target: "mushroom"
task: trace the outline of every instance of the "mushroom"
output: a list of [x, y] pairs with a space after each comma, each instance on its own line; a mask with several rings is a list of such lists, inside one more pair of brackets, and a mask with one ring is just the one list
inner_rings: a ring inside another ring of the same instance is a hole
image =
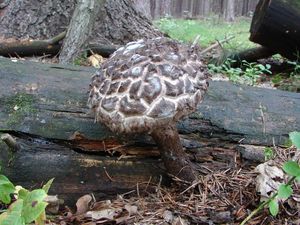
[[101, 69], [96, 72], [92, 79], [90, 86], [90, 93], [88, 101], [88, 106], [94, 111], [96, 121], [103, 123], [107, 126], [114, 132], [126, 134], [141, 133], [146, 133], [150, 134], [158, 146], [162, 158], [168, 173], [186, 181], [192, 181], [196, 178], [197, 173], [182, 147], [176, 125], [177, 121], [193, 112], [197, 109], [197, 105], [201, 102], [208, 87], [208, 75], [206, 67], [199, 58], [195, 46], [187, 46], [167, 38], [161, 37], [153, 39], [141, 40], [129, 43], [125, 46], [120, 48], [106, 61], [102, 65]]

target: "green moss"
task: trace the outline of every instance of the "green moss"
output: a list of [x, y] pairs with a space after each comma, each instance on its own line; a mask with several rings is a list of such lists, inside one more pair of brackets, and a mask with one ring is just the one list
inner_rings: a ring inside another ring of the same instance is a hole
[[35, 99], [33, 95], [25, 93], [18, 93], [13, 96], [7, 97], [4, 101], [4, 107], [6, 112], [9, 116], [9, 118], [6, 124], [10, 127], [16, 124], [21, 123], [24, 118], [25, 117], [32, 114], [36, 113], [37, 111], [34, 107]]

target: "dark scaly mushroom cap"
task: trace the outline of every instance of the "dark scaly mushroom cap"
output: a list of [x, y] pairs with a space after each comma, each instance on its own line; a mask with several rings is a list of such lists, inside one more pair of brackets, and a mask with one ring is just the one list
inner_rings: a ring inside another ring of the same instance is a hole
[[95, 112], [96, 120], [105, 124], [113, 131], [123, 133], [150, 132], [157, 128], [178, 120], [196, 110], [197, 106], [202, 100], [208, 86], [207, 80], [208, 76], [207, 70], [197, 55], [190, 47], [167, 38], [154, 38], [156, 39], [142, 40], [128, 43], [126, 46], [119, 49], [103, 64], [101, 69], [93, 76], [90, 86], [90, 94], [88, 102], [89, 107]]

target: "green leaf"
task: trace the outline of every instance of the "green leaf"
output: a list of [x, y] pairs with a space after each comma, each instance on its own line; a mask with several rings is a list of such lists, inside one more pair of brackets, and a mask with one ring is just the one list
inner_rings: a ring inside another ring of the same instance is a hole
[[25, 200], [30, 192], [26, 189], [23, 188], [19, 190], [18, 194], [18, 198], [21, 199]]
[[53, 178], [49, 180], [42, 188], [47, 194], [53, 182], [54, 178]]
[[295, 132], [297, 131], [289, 133], [289, 137], [293, 144], [294, 145], [295, 145], [297, 149], [300, 149], [300, 132]]
[[277, 197], [282, 199], [286, 199], [290, 197], [292, 195], [293, 191], [293, 190], [290, 185], [282, 184], [281, 184], [278, 189], [278, 193]]
[[268, 147], [265, 147], [264, 152], [265, 159], [266, 161], [272, 159], [274, 157], [274, 153], [272, 148]]
[[272, 216], [276, 216], [277, 215], [279, 211], [279, 207], [278, 203], [276, 199], [272, 199], [269, 203], [268, 206], [269, 204], [269, 210]]
[[283, 169], [288, 175], [295, 176], [300, 176], [300, 167], [297, 162], [293, 161], [289, 161], [285, 163], [284, 162]]
[[29, 193], [28, 194], [27, 198], [24, 201], [24, 206], [23, 210], [22, 215], [24, 218], [26, 223], [29, 223], [37, 219], [40, 215], [40, 214], [44, 212], [47, 205], [47, 203], [43, 201], [47, 195], [43, 189], [36, 189]]
[[11, 204], [8, 210], [0, 215], [0, 224], [3, 225], [25, 225], [24, 219], [23, 219], [21, 215], [23, 207], [23, 200], [21, 199], [16, 201], [12, 204]]
[[11, 200], [10, 194], [14, 192], [15, 191], [15, 187], [9, 180], [6, 176], [2, 175], [0, 175], [0, 201], [1, 201], [6, 204], [8, 204], [12, 201]]

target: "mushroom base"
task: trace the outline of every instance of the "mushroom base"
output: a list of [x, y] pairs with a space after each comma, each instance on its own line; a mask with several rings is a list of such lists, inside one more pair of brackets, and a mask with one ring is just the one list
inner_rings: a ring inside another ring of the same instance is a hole
[[158, 146], [162, 158], [168, 173], [188, 182], [193, 182], [197, 177], [197, 173], [187, 155], [183, 150], [180, 140], [178, 132], [176, 127], [174, 124], [156, 130], [151, 133], [152, 137]]

